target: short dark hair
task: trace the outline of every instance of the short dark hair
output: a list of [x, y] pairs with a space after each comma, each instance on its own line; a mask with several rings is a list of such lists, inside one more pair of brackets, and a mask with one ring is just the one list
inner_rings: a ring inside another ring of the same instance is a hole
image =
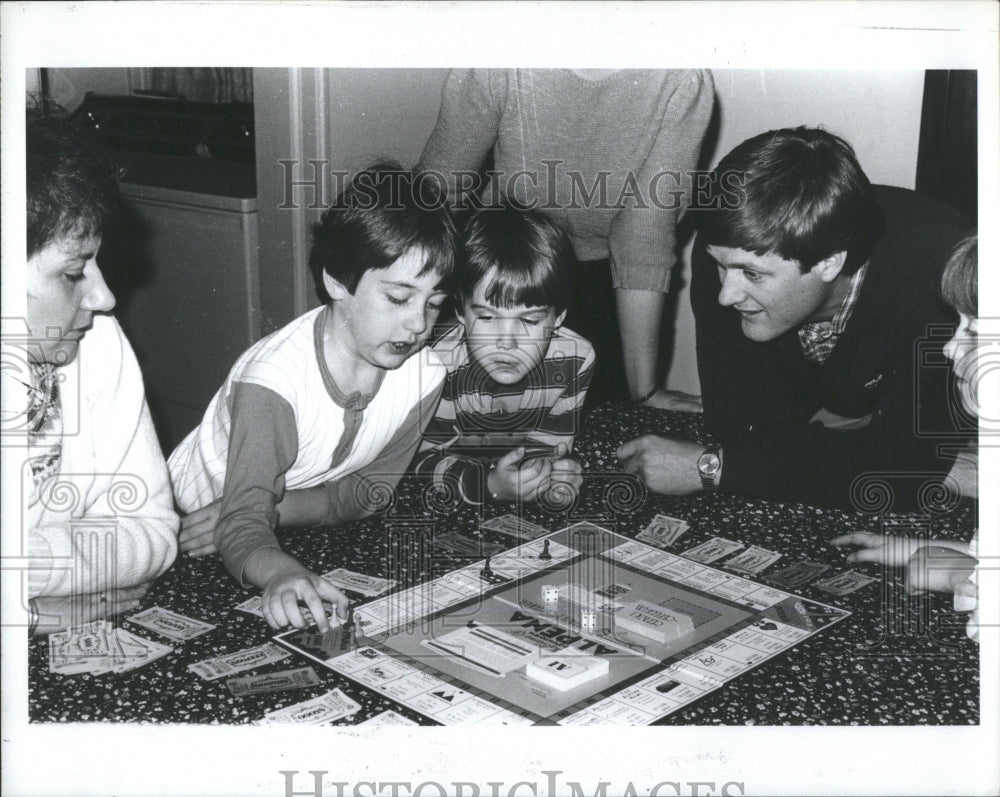
[[62, 237], [83, 238], [100, 235], [120, 210], [119, 170], [88, 132], [70, 121], [58, 106], [41, 100], [29, 102], [26, 114], [26, 170], [27, 254], [29, 258], [53, 241]]
[[410, 249], [420, 248], [427, 259], [420, 275], [435, 272], [441, 277], [442, 287], [449, 284], [455, 268], [457, 234], [454, 222], [436, 183], [394, 162], [382, 161], [358, 172], [315, 227], [309, 261], [317, 293], [322, 302], [329, 303], [330, 297], [323, 283], [323, 275], [327, 274], [342, 284], [352, 295], [366, 270], [387, 268]]
[[570, 277], [576, 260], [572, 245], [565, 231], [539, 211], [526, 208], [508, 199], [497, 205], [485, 207], [471, 214], [465, 227], [463, 251], [458, 277], [458, 292], [464, 301], [471, 299], [479, 282], [495, 271], [495, 275], [485, 290], [485, 298], [495, 307], [534, 306], [553, 307], [558, 314], [568, 306]]
[[724, 157], [712, 173], [711, 185], [720, 200], [724, 191], [741, 184], [743, 194], [735, 209], [721, 200], [693, 214], [701, 244], [737, 248], [763, 255], [772, 252], [785, 259], [798, 261], [804, 273], [835, 252], [847, 251], [842, 273], [851, 276], [867, 261], [886, 224], [875, 199], [870, 181], [861, 167], [849, 142], [822, 129], [800, 127], [769, 131], [746, 140]]
[[943, 271], [941, 288], [943, 298], [948, 304], [967, 316], [974, 317], [978, 316], [978, 235], [974, 233], [960, 241], [955, 247]]

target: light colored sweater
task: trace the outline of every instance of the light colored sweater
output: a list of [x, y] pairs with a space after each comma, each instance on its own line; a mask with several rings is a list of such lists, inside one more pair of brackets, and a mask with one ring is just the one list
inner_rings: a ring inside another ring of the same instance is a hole
[[95, 316], [93, 326], [80, 342], [77, 358], [59, 369], [63, 417], [62, 452], [58, 473], [42, 484], [37, 502], [30, 503], [31, 476], [26, 463], [24, 474], [24, 526], [27, 530], [31, 565], [29, 588], [30, 597], [93, 593], [148, 582], [165, 572], [176, 558], [179, 517], [175, 514], [168, 475], [146, 402], [140, 369], [129, 344], [116, 321], [110, 316]]
[[675, 225], [692, 189], [687, 173], [694, 169], [713, 107], [714, 83], [708, 70], [621, 70], [597, 81], [585, 80], [569, 70], [511, 70], [455, 69], [446, 78], [438, 121], [421, 155], [420, 166], [446, 176], [452, 197], [462, 193], [455, 171], [475, 172], [492, 149], [497, 173], [483, 194], [485, 199], [508, 195], [549, 215], [569, 233], [579, 260], [610, 259], [615, 287], [666, 292], [676, 257]]

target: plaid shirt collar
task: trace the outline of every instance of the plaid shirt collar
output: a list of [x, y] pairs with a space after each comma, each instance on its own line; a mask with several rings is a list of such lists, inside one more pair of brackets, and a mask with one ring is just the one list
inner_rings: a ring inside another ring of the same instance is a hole
[[849, 319], [857, 302], [868, 264], [866, 262], [851, 278], [846, 295], [839, 309], [831, 321], [805, 324], [797, 330], [803, 353], [808, 360], [819, 364], [823, 364], [835, 346]]

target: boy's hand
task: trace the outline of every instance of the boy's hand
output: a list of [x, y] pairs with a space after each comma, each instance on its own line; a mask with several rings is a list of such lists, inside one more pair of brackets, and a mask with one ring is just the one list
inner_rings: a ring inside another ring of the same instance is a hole
[[304, 629], [308, 624], [302, 614], [299, 602], [305, 603], [315, 620], [320, 633], [326, 633], [331, 627], [323, 604], [324, 600], [333, 604], [339, 620], [346, 621], [348, 614], [348, 599], [340, 590], [296, 562], [294, 566], [275, 573], [264, 585], [262, 597], [262, 609], [265, 619], [272, 628], [279, 629], [288, 625]]
[[214, 532], [218, 521], [221, 505], [221, 499], [200, 509], [194, 511], [182, 517], [179, 539], [180, 550], [190, 556], [199, 557], [217, 552], [214, 537]]
[[904, 536], [882, 535], [865, 532], [856, 532], [834, 538], [831, 543], [836, 546], [856, 546], [861, 549], [847, 555], [847, 562], [872, 562], [881, 563], [888, 566], [901, 567], [906, 565], [919, 548], [926, 544]]
[[275, 547], [265, 547], [254, 552], [246, 559], [242, 575], [242, 580], [262, 587], [262, 612], [270, 627], [277, 629], [290, 625], [304, 629], [307, 624], [298, 605], [300, 601], [304, 602], [313, 616], [320, 632], [325, 633], [331, 628], [323, 604], [324, 599], [333, 605], [339, 619], [346, 620], [348, 615], [348, 599], [341, 591], [305, 567], [293, 557]]
[[552, 462], [545, 458], [532, 459], [522, 465], [520, 464], [525, 454], [525, 448], [521, 446], [502, 457], [487, 476], [487, 488], [497, 500], [531, 502], [536, 501], [552, 470]]
[[556, 510], [562, 510], [573, 504], [576, 500], [583, 482], [582, 469], [579, 463], [572, 459], [563, 457], [556, 460], [552, 463], [552, 469], [540, 500], [543, 504]]

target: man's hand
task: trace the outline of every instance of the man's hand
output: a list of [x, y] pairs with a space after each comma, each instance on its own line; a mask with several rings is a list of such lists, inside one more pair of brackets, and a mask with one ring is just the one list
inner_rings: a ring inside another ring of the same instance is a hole
[[74, 625], [79, 625], [102, 619], [106, 619], [137, 608], [148, 589], [148, 584], [140, 584], [132, 587], [108, 590], [102, 593], [91, 593], [80, 595], [56, 597], [52, 596], [40, 596], [35, 599], [39, 615], [39, 621], [35, 634], [47, 634], [63, 631]]
[[696, 463], [706, 447], [697, 443], [673, 440], [653, 435], [646, 435], [623, 444], [617, 451], [617, 456], [626, 472], [639, 476], [650, 490], [657, 493], [672, 495], [683, 495], [699, 491], [703, 488]]
[[978, 561], [966, 553], [937, 544], [938, 540], [919, 548], [907, 563], [906, 589], [909, 594], [926, 591], [953, 592], [971, 576]]
[[926, 541], [918, 541], [905, 536], [883, 535], [866, 532], [854, 532], [834, 538], [831, 542], [836, 547], [855, 546], [860, 549], [847, 555], [846, 560], [853, 563], [864, 562], [880, 563], [887, 566], [900, 567], [905, 565], [921, 546], [926, 545]]
[[179, 537], [179, 545], [182, 552], [195, 557], [203, 556], [217, 552], [214, 537], [214, 532], [218, 522], [221, 505], [221, 499], [186, 515], [181, 520], [181, 529]]
[[536, 501], [548, 482], [553, 466], [551, 461], [543, 457], [531, 459], [522, 465], [521, 461], [525, 455], [525, 448], [520, 446], [501, 458], [487, 476], [487, 488], [497, 500], [532, 502]]
[[669, 410], [696, 413], [703, 413], [701, 396], [677, 391], [669, 391], [661, 388], [640, 406]]

